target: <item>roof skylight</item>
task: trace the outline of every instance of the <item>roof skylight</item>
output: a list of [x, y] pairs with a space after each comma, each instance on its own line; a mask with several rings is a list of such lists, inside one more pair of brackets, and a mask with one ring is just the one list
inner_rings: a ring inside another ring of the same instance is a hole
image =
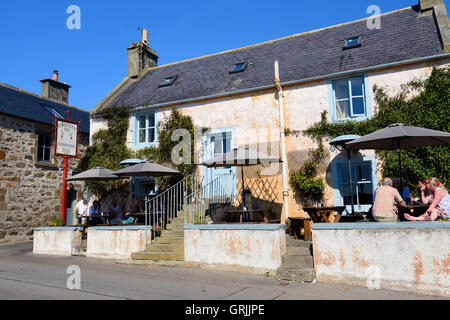
[[179, 76], [171, 76], [173, 77], [166, 78], [160, 83], [159, 87], [166, 87], [170, 86], [175, 82], [178, 77]]
[[248, 65], [248, 62], [243, 62], [236, 64], [230, 72], [230, 74], [241, 72], [245, 71]]
[[362, 46], [361, 45], [361, 37], [359, 36], [354, 36], [356, 37], [347, 38], [345, 41], [344, 49], [348, 49], [358, 47]]
[[64, 119], [64, 117], [63, 117], [53, 108], [48, 106], [44, 106], [48, 112], [50, 112], [53, 116], [57, 118]]

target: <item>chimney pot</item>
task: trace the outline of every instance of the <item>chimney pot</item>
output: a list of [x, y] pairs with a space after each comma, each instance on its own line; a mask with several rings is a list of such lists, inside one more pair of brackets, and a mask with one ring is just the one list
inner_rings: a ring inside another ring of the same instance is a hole
[[146, 45], [148, 45], [149, 44], [148, 39], [148, 29], [142, 29], [142, 43]]
[[53, 79], [54, 81], [58, 81], [58, 77], [59, 79], [58, 74], [58, 70], [54, 70], [53, 73]]

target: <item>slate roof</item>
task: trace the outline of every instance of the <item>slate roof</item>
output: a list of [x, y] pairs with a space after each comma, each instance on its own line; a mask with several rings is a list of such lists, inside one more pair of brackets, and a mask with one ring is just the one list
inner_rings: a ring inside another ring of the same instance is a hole
[[[332, 74], [417, 58], [433, 56], [444, 53], [435, 20], [432, 14], [421, 16], [419, 6], [415, 6], [385, 14], [381, 18], [381, 29], [368, 29], [366, 19], [284, 38], [257, 45], [149, 69], [140, 79], [122, 88], [109, 99], [99, 104], [93, 112], [98, 112], [108, 107], [119, 106], [135, 107], [155, 105], [265, 86], [274, 84], [274, 61], [279, 60], [281, 82], [294, 81]], [[362, 47], [343, 50], [345, 39], [362, 35]], [[233, 74], [229, 73], [233, 66], [241, 62], [250, 62], [246, 72]], [[171, 87], [158, 88], [162, 80], [176, 75], [179, 77]]]
[[54, 118], [50, 112], [45, 107], [47, 106], [52, 108], [61, 115], [65, 116], [69, 106], [70, 114], [70, 121], [76, 121], [81, 120], [81, 132], [84, 133], [89, 134], [90, 123], [89, 112], [62, 103], [58, 103], [52, 100], [43, 98], [33, 93], [29, 92], [4, 84], [0, 83], [0, 113], [50, 125], [54, 125]]

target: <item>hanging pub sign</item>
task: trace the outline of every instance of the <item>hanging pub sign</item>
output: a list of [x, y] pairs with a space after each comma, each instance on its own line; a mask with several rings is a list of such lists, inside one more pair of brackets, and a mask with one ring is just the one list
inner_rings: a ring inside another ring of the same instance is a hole
[[55, 155], [58, 156], [77, 157], [78, 153], [79, 126], [79, 123], [72, 122], [60, 119], [56, 119], [55, 134], [56, 139], [55, 148]]

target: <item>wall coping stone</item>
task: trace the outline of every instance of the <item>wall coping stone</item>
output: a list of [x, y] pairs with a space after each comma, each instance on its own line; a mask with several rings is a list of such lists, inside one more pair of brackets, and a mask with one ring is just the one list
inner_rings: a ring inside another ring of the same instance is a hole
[[83, 227], [38, 227], [40, 228], [35, 228], [34, 231], [82, 231], [83, 229]]
[[412, 229], [450, 229], [450, 222], [391, 222], [386, 223], [376, 222], [363, 222], [361, 223], [317, 223], [312, 226], [312, 230], [347, 230], [382, 229], [395, 229], [399, 230]]
[[264, 231], [268, 231], [285, 230], [286, 225], [282, 224], [231, 224], [233, 225], [227, 224], [212, 224], [210, 225], [185, 225], [185, 230], [202, 230], [206, 231], [207, 230], [237, 230]]
[[131, 230], [152, 230], [152, 226], [143, 226], [133, 225], [131, 226], [115, 226], [95, 227], [90, 227], [86, 230], [108, 231], [112, 231]]

